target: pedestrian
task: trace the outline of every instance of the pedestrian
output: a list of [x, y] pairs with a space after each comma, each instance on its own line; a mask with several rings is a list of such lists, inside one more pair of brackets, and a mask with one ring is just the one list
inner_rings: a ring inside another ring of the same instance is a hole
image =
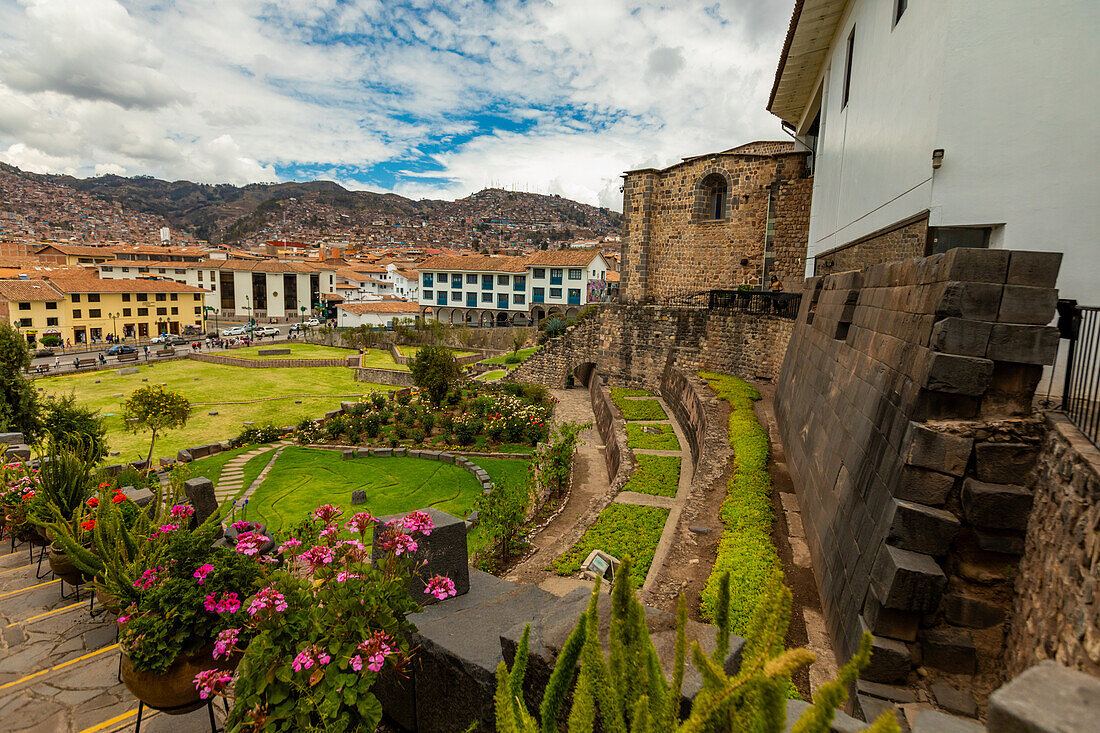
[[55, 357], [55, 369], [59, 370], [61, 364], [60, 359], [59, 357]]
[[148, 361], [149, 359], [149, 348], [147, 344], [144, 348], [143, 346], [145, 359]]

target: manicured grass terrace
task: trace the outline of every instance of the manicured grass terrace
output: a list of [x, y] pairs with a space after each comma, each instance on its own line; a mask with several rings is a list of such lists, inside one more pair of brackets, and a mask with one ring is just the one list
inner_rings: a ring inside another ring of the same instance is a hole
[[537, 346], [519, 350], [517, 354], [520, 360], [514, 364], [507, 362], [507, 357], [512, 355], [510, 351], [506, 354], [484, 360], [478, 363], [489, 365], [503, 365], [509, 367], [517, 366], [527, 359], [537, 351], [540, 347]]
[[[627, 423], [626, 428], [629, 447], [639, 449], [670, 450], [680, 450], [680, 445], [671, 424], [660, 424], [644, 425]], [[657, 429], [661, 432], [656, 434], [645, 432], [645, 428]]]
[[579, 571], [581, 564], [592, 550], [599, 549], [621, 560], [629, 556], [633, 560], [632, 585], [637, 589], [643, 585], [669, 512], [664, 508], [622, 504], [611, 504], [599, 516], [574, 547], [554, 561], [554, 568], [559, 575], [568, 575]]
[[[357, 353], [353, 350], [306, 343], [276, 343], [262, 344], [241, 348], [219, 353], [221, 355], [237, 358], [253, 360], [293, 359], [342, 359]], [[259, 350], [290, 349], [291, 353], [287, 355], [260, 355]]]
[[681, 458], [673, 456], [657, 456], [641, 454], [635, 456], [638, 462], [638, 467], [622, 490], [660, 496], [675, 497], [677, 492], [681, 468]]

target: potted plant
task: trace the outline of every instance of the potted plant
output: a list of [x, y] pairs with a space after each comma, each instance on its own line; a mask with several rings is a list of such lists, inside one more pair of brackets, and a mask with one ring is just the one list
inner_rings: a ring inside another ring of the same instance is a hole
[[53, 542], [57, 532], [62, 531], [61, 527], [72, 528], [72, 533], [84, 539], [86, 530], [79, 527], [85, 520], [84, 514], [87, 507], [85, 503], [92, 491], [92, 475], [95, 459], [91, 453], [81, 448], [78, 441], [71, 443], [51, 440], [46, 444], [46, 452], [40, 457], [37, 478], [36, 501], [32, 504], [28, 515], [39, 536], [51, 545], [49, 556], [51, 569], [60, 568], [63, 572], [54, 572], [74, 586], [83, 580], [81, 574], [69, 561], [65, 549]]
[[2, 491], [0, 502], [4, 524], [13, 538], [25, 541], [33, 535], [37, 536], [29, 519], [29, 514], [38, 497], [38, 483], [37, 470], [20, 461], [3, 464], [0, 475]]

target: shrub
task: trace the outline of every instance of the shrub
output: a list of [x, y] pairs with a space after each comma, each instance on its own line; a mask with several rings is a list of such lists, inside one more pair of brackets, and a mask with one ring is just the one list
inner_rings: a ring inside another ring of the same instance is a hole
[[521, 531], [531, 499], [531, 490], [529, 482], [494, 482], [490, 492], [479, 497], [476, 504], [482, 530], [489, 542], [484, 552], [501, 564], [507, 563], [522, 547]]
[[61, 342], [60, 336], [52, 334], [42, 336], [39, 340], [44, 347], [53, 347], [60, 346]]
[[543, 323], [542, 330], [547, 338], [555, 338], [564, 334], [567, 327], [566, 322], [559, 317], [555, 316], [546, 319]]
[[411, 437], [414, 443], [418, 444], [422, 444], [425, 439], [425, 432], [419, 428], [414, 428], [411, 433]]
[[484, 394], [475, 398], [470, 405], [471, 410], [477, 417], [484, 417], [487, 411], [489, 410], [494, 406], [495, 402], [492, 396]]
[[375, 410], [381, 410], [387, 403], [386, 397], [380, 393], [376, 392], [370, 394], [370, 400]]
[[420, 422], [423, 427], [426, 434], [431, 436], [436, 420], [436, 418], [434, 414], [430, 412], [425, 412], [420, 417]]
[[388, 409], [383, 409], [376, 413], [379, 420], [382, 425], [387, 425], [391, 422], [392, 416], [392, 412]]
[[[282, 437], [282, 430], [275, 426], [269, 424], [264, 426], [246, 426], [238, 436], [231, 441], [232, 446], [236, 447], [253, 444], [260, 444], [269, 443], [277, 440]], [[340, 437], [338, 433], [332, 437]], [[339, 418], [342, 422], [344, 418]]]
[[123, 424], [132, 432], [143, 430], [152, 431], [148, 459], [151, 464], [156, 438], [159, 431], [184, 427], [191, 413], [191, 404], [181, 393], [165, 390], [161, 385], [143, 387], [135, 390], [123, 404]]
[[38, 436], [41, 424], [39, 412], [39, 401], [38, 394], [32, 384], [24, 375], [24, 371], [29, 367], [31, 360], [26, 341], [19, 331], [6, 322], [0, 322], [0, 432], [14, 431], [23, 433], [27, 440], [32, 440]]
[[631, 579], [635, 588], [640, 588], [643, 584], [669, 513], [667, 509], [639, 505], [611, 504], [599, 516], [574, 547], [554, 561], [554, 567], [559, 575], [567, 575], [579, 571], [581, 564], [592, 550], [599, 549], [621, 560], [631, 559], [636, 570]]
[[509, 354], [504, 357], [504, 362], [507, 364], [519, 364], [523, 362], [523, 358], [517, 354], [513, 353], [514, 354]]
[[402, 392], [397, 395], [396, 399], [399, 404], [403, 406], [408, 405], [411, 400], [411, 393], [407, 392]]
[[726, 375], [700, 372], [699, 376], [708, 381], [717, 394], [731, 405], [732, 410], [728, 423], [730, 444], [734, 452], [734, 472], [727, 485], [727, 495], [718, 513], [725, 528], [719, 542], [717, 559], [702, 594], [702, 613], [709, 619], [714, 619], [721, 611], [716, 607], [719, 580], [727, 571], [730, 576], [729, 612], [734, 633], [744, 633], [761, 598], [762, 584], [781, 565], [771, 538], [774, 515], [771, 502], [771, 481], [766, 469], [771, 447], [767, 433], [756, 418], [752, 403], [761, 397], [756, 389], [739, 378]]
[[349, 414], [356, 417], [365, 415], [370, 409], [370, 405], [365, 402], [357, 402], [349, 409]]
[[322, 426], [310, 419], [305, 419], [296, 427], [296, 441], [300, 444], [305, 444], [316, 443], [322, 438], [324, 431]]
[[405, 423], [399, 423], [395, 424], [394, 433], [398, 440], [404, 440], [408, 438], [409, 434], [408, 428]]
[[331, 440], [338, 440], [342, 435], [346, 433], [347, 425], [347, 419], [343, 416], [336, 416], [327, 422], [324, 429], [326, 437]]
[[448, 393], [446, 397], [446, 402], [449, 406], [453, 406], [459, 404], [462, 400], [463, 395], [459, 390], [455, 390]]
[[636, 456], [638, 463], [638, 468], [623, 488], [624, 491], [630, 491], [652, 495], [676, 497], [681, 469], [681, 458], [673, 456], [657, 456], [640, 454]]
[[54, 440], [67, 445], [87, 456], [94, 464], [107, 456], [106, 427], [94, 411], [77, 404], [74, 394], [70, 394], [47, 400], [43, 403], [41, 414], [44, 431]]
[[410, 361], [409, 366], [414, 382], [431, 404], [438, 406], [453, 384], [461, 375], [461, 370], [450, 349], [440, 345], [433, 345], [420, 348], [415, 357]]

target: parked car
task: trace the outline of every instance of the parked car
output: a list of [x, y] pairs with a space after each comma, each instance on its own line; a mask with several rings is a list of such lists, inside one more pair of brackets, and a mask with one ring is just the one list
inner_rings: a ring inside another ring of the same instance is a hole
[[290, 326], [288, 330], [288, 334], [293, 334], [301, 332], [302, 328], [302, 324], [298, 323], [295, 323]]
[[257, 335], [267, 337], [272, 337], [282, 335], [278, 328], [270, 326], [257, 326], [253, 332]]
[[163, 342], [165, 346], [171, 346], [185, 344], [189, 342], [189, 340], [183, 336], [170, 334], [165, 336]]
[[115, 356], [127, 354], [132, 354], [137, 352], [135, 347], [127, 345], [114, 345], [105, 350], [107, 356]]
[[236, 326], [222, 330], [222, 336], [233, 336], [244, 335], [247, 330], [245, 326]]
[[307, 327], [317, 327], [321, 325], [321, 323], [317, 318], [312, 318], [305, 321], [304, 325]]

